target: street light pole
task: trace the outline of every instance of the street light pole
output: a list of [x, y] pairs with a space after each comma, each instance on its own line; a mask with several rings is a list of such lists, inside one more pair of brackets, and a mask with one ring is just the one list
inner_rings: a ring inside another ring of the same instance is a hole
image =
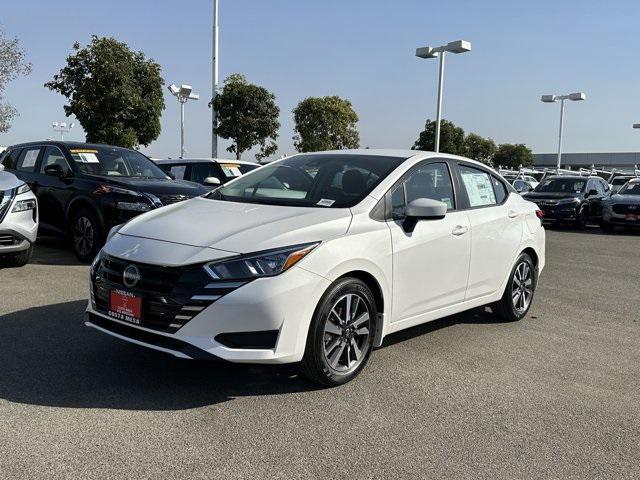
[[218, 0], [214, 0], [213, 11], [213, 42], [212, 77], [212, 98], [211, 102], [212, 116], [212, 143], [211, 152], [212, 158], [217, 158], [218, 154], [218, 140], [216, 132], [217, 124], [215, 105], [215, 101], [217, 94], [218, 85], [219, 81], [218, 76]]
[[185, 105], [188, 100], [199, 100], [199, 95], [192, 92], [192, 87], [189, 85], [182, 85], [178, 86], [172, 83], [168, 88], [172, 95], [176, 97], [180, 104], [180, 158], [184, 158], [185, 153], [184, 140], [184, 109]]
[[560, 118], [558, 142], [557, 165], [558, 171], [561, 167], [562, 146], [563, 138], [564, 107], [565, 100], [578, 101], [582, 101], [586, 99], [586, 94], [582, 92], [578, 92], [565, 95], [541, 95], [541, 101], [545, 103], [553, 103], [560, 101], [561, 106], [560, 109]]
[[180, 103], [180, 129], [181, 137], [180, 158], [184, 158], [185, 153], [184, 142], [184, 107], [186, 102], [186, 98], [185, 100], [179, 99]]
[[449, 52], [457, 54], [467, 52], [471, 50], [471, 43], [463, 40], [458, 40], [439, 47], [422, 47], [416, 49], [416, 56], [425, 59], [440, 57], [439, 74], [437, 101], [436, 123], [435, 136], [435, 152], [439, 152], [440, 144], [440, 134], [442, 115], [442, 103], [443, 91], [444, 73], [445, 53]]

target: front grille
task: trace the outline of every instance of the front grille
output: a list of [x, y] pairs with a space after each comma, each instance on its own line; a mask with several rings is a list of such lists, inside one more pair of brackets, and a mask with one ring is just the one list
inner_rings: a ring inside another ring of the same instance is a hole
[[158, 196], [161, 202], [164, 206], [181, 202], [182, 201], [189, 199], [193, 197], [186, 195], [165, 195], [163, 196]]
[[13, 190], [8, 190], [6, 191], [0, 190], [0, 222], [3, 221], [5, 216], [9, 209], [11, 202], [13, 198]]
[[630, 205], [626, 204], [615, 204], [612, 208], [615, 214], [626, 214], [631, 213], [636, 214], [640, 214], [640, 205], [634, 204]]
[[9, 234], [0, 234], [0, 246], [12, 246], [17, 244], [20, 243], [20, 240], [14, 236]]
[[[202, 265], [193, 265], [182, 267], [164, 267], [127, 261], [106, 255], [99, 263], [92, 273], [93, 293], [93, 301], [96, 309], [100, 312], [109, 315], [110, 290], [118, 289], [130, 292], [142, 298], [142, 319], [139, 326], [173, 334], [199, 313], [218, 299], [245, 284], [247, 282], [214, 282], [204, 270]], [[137, 265], [140, 275], [140, 279], [133, 289], [123, 284], [123, 271], [131, 264]]]

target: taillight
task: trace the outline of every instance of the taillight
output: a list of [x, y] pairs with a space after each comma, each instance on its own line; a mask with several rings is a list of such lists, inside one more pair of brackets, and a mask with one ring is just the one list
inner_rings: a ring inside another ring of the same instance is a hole
[[542, 220], [544, 217], [544, 211], [539, 209], [537, 210], [536, 211], [536, 216], [540, 219]]

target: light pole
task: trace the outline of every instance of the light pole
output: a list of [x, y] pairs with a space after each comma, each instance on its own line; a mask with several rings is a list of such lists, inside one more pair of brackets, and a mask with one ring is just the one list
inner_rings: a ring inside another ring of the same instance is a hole
[[563, 132], [564, 110], [564, 100], [578, 101], [582, 101], [586, 99], [586, 94], [582, 92], [578, 92], [565, 95], [541, 95], [541, 101], [545, 103], [554, 103], [559, 100], [561, 104], [560, 112], [559, 138], [558, 142], [557, 165], [557, 169], [561, 169], [561, 158], [562, 150]]
[[184, 105], [189, 100], [199, 100], [199, 95], [192, 92], [192, 87], [189, 85], [180, 85], [179, 87], [172, 83], [168, 88], [172, 95], [174, 95], [178, 100], [180, 104], [180, 131], [181, 135], [180, 154], [180, 158], [183, 158], [185, 153], [184, 142]]
[[213, 35], [212, 56], [213, 54], [212, 63], [212, 97], [211, 101], [212, 117], [212, 147], [211, 152], [212, 158], [217, 158], [218, 154], [218, 140], [216, 132], [217, 124], [215, 105], [215, 101], [217, 94], [218, 85], [219, 81], [218, 76], [218, 0], [214, 0], [213, 11]]
[[61, 141], [65, 140], [64, 139], [64, 134], [68, 132], [74, 127], [75, 123], [71, 122], [73, 123], [68, 124], [65, 122], [52, 122], [52, 127], [55, 132], [59, 132], [60, 133]]
[[449, 52], [457, 54], [471, 51], [471, 43], [464, 40], [458, 40], [442, 46], [434, 47], [427, 46], [416, 49], [416, 56], [423, 59], [440, 58], [437, 103], [435, 142], [435, 152], [439, 152], [440, 138], [440, 127], [442, 115], [442, 101], [443, 91], [444, 69], [445, 53]]

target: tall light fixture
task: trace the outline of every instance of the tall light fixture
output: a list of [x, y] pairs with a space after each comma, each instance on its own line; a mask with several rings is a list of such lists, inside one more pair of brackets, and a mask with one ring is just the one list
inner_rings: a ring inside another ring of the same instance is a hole
[[565, 100], [578, 101], [582, 101], [586, 99], [586, 94], [582, 92], [578, 92], [565, 95], [541, 95], [541, 101], [545, 103], [554, 103], [558, 101], [561, 103], [560, 112], [559, 138], [558, 142], [557, 165], [557, 169], [561, 168], [562, 143], [563, 139], [564, 104]]
[[416, 56], [423, 59], [440, 58], [437, 104], [435, 143], [435, 151], [439, 153], [440, 139], [440, 127], [442, 115], [442, 101], [443, 89], [445, 53], [448, 52], [458, 54], [471, 51], [471, 43], [464, 40], [458, 40], [442, 46], [434, 47], [427, 46], [416, 49]]
[[180, 85], [179, 87], [172, 83], [168, 88], [172, 95], [174, 95], [178, 100], [180, 104], [180, 131], [181, 135], [180, 150], [180, 158], [183, 158], [185, 153], [184, 142], [184, 106], [188, 100], [199, 100], [199, 95], [192, 92], [192, 87], [189, 85]]
[[59, 132], [60, 134], [61, 141], [64, 141], [64, 134], [69, 132], [75, 125], [73, 122], [69, 124], [65, 122], [52, 122], [52, 127], [55, 132]]
[[218, 0], [213, 0], [213, 24], [212, 67], [212, 96], [211, 101], [212, 119], [211, 132], [212, 136], [211, 149], [212, 158], [218, 158], [218, 140], [216, 132], [217, 124], [215, 105], [215, 101], [217, 94], [219, 80], [218, 75]]

